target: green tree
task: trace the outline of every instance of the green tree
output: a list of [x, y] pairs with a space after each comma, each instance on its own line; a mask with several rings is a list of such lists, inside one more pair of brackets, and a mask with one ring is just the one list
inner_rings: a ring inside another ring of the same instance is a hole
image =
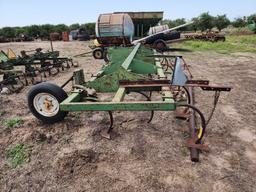
[[169, 20], [168, 25], [171, 29], [172, 28], [186, 23], [186, 20], [183, 18], [179, 19], [173, 20]]
[[13, 27], [4, 27], [3, 29], [2, 27], [2, 32], [1, 32], [4, 37], [9, 38], [14, 38], [15, 36], [15, 28]]
[[256, 24], [256, 14], [251, 14], [253, 15], [248, 16], [247, 20], [249, 24], [252, 24], [254, 21]]
[[50, 33], [54, 32], [54, 25], [46, 24], [42, 25], [41, 24], [40, 37], [43, 38], [48, 39], [50, 34]]
[[80, 28], [80, 24], [78, 23], [77, 23], [70, 25], [69, 28], [70, 31], [75, 30]]
[[19, 34], [25, 34], [26, 32], [25, 28], [23, 27], [16, 27], [15, 30], [15, 36], [18, 37], [21, 35]]
[[85, 23], [87, 24], [82, 24], [80, 27], [80, 29], [84, 30], [90, 35], [94, 35], [95, 33], [95, 23]]
[[69, 27], [64, 24], [59, 24], [55, 26], [54, 27], [54, 31], [60, 33], [64, 32], [69, 30]]
[[202, 31], [211, 30], [214, 26], [214, 17], [209, 14], [209, 12], [205, 12], [207, 13], [203, 13], [199, 16], [198, 23], [198, 28]]
[[236, 18], [232, 23], [232, 27], [233, 26], [237, 28], [240, 27], [245, 27], [247, 24], [246, 20], [245, 19], [245, 18], [238, 17], [240, 18]]
[[27, 26], [26, 29], [26, 34], [30, 37], [34, 38], [40, 35], [41, 31], [41, 27], [37, 25], [30, 25], [32, 26]]
[[195, 31], [195, 32], [199, 29], [198, 24], [199, 20], [196, 16], [195, 18], [192, 18], [193, 24], [192, 24], [188, 26], [187, 25], [187, 30], [190, 31]]
[[216, 15], [218, 16], [214, 18], [214, 26], [218, 28], [219, 32], [220, 31], [225, 28], [230, 24], [230, 20], [228, 19], [226, 15]]

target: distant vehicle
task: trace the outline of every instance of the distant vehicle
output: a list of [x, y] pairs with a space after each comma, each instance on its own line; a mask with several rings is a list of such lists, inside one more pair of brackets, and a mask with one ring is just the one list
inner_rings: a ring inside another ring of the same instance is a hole
[[82, 29], [78, 29], [76, 30], [72, 30], [70, 33], [71, 36], [73, 40], [77, 40], [82, 41], [90, 40], [90, 35], [85, 31], [87, 30]]
[[155, 48], [159, 50], [163, 49], [167, 47], [167, 42], [171, 40], [173, 40], [180, 39], [181, 35], [180, 36], [180, 32], [174, 31], [170, 31], [166, 33], [160, 33], [162, 32], [169, 29], [169, 26], [167, 25], [159, 25], [150, 28], [149, 31], [148, 35], [150, 36], [152, 36], [145, 40], [145, 44], [147, 44], [151, 45]]

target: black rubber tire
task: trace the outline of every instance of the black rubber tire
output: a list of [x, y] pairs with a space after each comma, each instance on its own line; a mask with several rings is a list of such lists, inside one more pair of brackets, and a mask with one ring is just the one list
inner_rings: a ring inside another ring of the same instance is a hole
[[54, 84], [48, 83], [41, 83], [33, 86], [32, 87], [28, 93], [27, 98], [28, 102], [28, 106], [30, 110], [33, 115], [44, 123], [48, 124], [55, 123], [61, 121], [65, 118], [68, 113], [68, 112], [59, 110], [57, 114], [51, 117], [48, 117], [44, 116], [37, 112], [34, 106], [33, 101], [36, 95], [40, 93], [49, 93], [55, 97], [58, 101], [60, 103], [65, 100], [68, 96], [64, 90], [58, 86]]
[[103, 59], [104, 57], [104, 50], [100, 48], [97, 48], [93, 50], [93, 57], [96, 59]]
[[159, 39], [155, 41], [153, 45], [154, 48], [158, 51], [163, 51], [167, 49], [167, 45], [165, 41], [161, 39]]

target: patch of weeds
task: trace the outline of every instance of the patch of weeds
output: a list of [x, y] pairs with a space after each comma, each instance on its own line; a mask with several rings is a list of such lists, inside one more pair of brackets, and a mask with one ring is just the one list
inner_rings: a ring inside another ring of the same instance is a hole
[[202, 41], [194, 40], [186, 41], [182, 43], [174, 45], [176, 47], [188, 49], [196, 51], [214, 51], [218, 53], [224, 54], [228, 54], [236, 52], [250, 52], [255, 53], [256, 51], [256, 45], [255, 47], [256, 40], [256, 36], [254, 35], [242, 35], [238, 36], [226, 36], [226, 41], [224, 42], [214, 42], [214, 43], [206, 41]]
[[23, 164], [29, 161], [30, 157], [30, 151], [29, 147], [23, 144], [17, 144], [17, 145], [7, 151], [7, 155], [8, 163], [11, 168], [15, 168], [22, 165]]
[[7, 128], [16, 128], [20, 127], [23, 122], [24, 121], [20, 118], [15, 118], [13, 119], [9, 119], [4, 121], [3, 123], [6, 129]]

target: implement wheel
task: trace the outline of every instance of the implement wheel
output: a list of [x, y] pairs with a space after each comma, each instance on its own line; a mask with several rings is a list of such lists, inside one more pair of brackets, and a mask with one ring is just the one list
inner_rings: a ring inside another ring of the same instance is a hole
[[97, 48], [93, 50], [93, 57], [96, 59], [103, 59], [104, 57], [104, 50], [101, 48]]
[[167, 45], [165, 41], [161, 39], [159, 39], [155, 41], [153, 45], [154, 48], [158, 51], [163, 51], [167, 49]]
[[28, 104], [29, 108], [33, 115], [43, 122], [48, 124], [53, 123], [60, 121], [64, 119], [68, 112], [62, 111], [60, 111], [60, 103], [66, 99], [68, 97], [65, 91], [61, 88], [56, 85], [48, 83], [41, 83], [32, 87], [29, 92], [28, 95], [27, 100], [28, 98]]

